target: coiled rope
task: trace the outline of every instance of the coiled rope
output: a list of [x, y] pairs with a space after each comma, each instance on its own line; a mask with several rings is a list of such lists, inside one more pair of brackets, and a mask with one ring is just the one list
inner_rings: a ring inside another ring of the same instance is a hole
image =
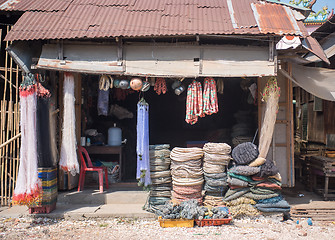
[[158, 145], [149, 145], [150, 169], [150, 175], [152, 184], [150, 188], [150, 193], [148, 197], [149, 199], [149, 206], [145, 206], [148, 211], [154, 211], [155, 206], [164, 204], [171, 199], [171, 184], [172, 180], [170, 168], [171, 161], [170, 156], [169, 144], [162, 144]]
[[111, 76], [107, 75], [103, 75], [100, 77], [99, 84], [99, 89], [102, 90], [106, 91], [110, 88], [113, 88], [113, 78]]
[[203, 148], [204, 152], [211, 154], [227, 155], [231, 153], [231, 148], [228, 144], [224, 143], [206, 143]]
[[203, 150], [200, 148], [195, 147], [191, 148], [186, 148], [174, 147], [170, 154], [170, 158], [174, 161], [182, 162], [190, 160], [194, 160], [202, 158], [204, 154]]
[[185, 201], [191, 199], [196, 199], [200, 204], [202, 201], [202, 195], [201, 193], [202, 189], [202, 185], [204, 181], [203, 176], [203, 172], [201, 166], [202, 162], [203, 150], [200, 148], [179, 148], [177, 147], [172, 150], [170, 155], [171, 159], [171, 171], [173, 183], [173, 191], [172, 198], [178, 201]]
[[204, 202], [203, 202], [205, 206], [210, 206], [214, 207], [217, 206], [224, 205], [223, 197], [221, 196], [216, 196], [206, 195], [204, 198]]
[[224, 143], [206, 143], [203, 148], [204, 152], [204, 160], [203, 167], [205, 182], [205, 187], [206, 193], [204, 199], [204, 204], [208, 206], [218, 206], [223, 204], [223, 196], [228, 189], [226, 169], [231, 159], [230, 155], [231, 148], [228, 144]]

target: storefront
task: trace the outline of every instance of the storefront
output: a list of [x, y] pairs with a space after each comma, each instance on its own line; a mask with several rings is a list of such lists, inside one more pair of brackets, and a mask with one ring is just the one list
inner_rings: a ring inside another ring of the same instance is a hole
[[[62, 126], [63, 106], [63, 72], [71, 72], [75, 80], [76, 138], [78, 143], [87, 144], [88, 137], [91, 145], [108, 145], [108, 129], [116, 125], [122, 132], [122, 140], [127, 139], [126, 143], [122, 144], [122, 181], [135, 181], [136, 163], [136, 104], [143, 97], [149, 105], [149, 122], [150, 144], [168, 143], [172, 147], [200, 146], [207, 142], [225, 142], [234, 147], [239, 143], [250, 141], [257, 143], [263, 112], [263, 103], [258, 98], [269, 76], [276, 75], [276, 63], [269, 53], [271, 47], [261, 42], [253, 46], [217, 44], [195, 45], [193, 41], [176, 44], [163, 43], [159, 44], [139, 43], [123, 41], [122, 44], [114, 43], [95, 44], [94, 42], [76, 43], [43, 44], [41, 54], [34, 66], [44, 79], [50, 79], [42, 84], [50, 87], [53, 94], [53, 105], [60, 121], [55, 125], [60, 139]], [[283, 177], [283, 184], [293, 186], [293, 174], [291, 170], [293, 164], [291, 146], [292, 139], [290, 106], [291, 86], [287, 79], [279, 74], [278, 79], [281, 90], [280, 106], [274, 138], [275, 148], [269, 151], [269, 158], [275, 159]], [[185, 122], [188, 86], [195, 80], [200, 83], [203, 89], [205, 77], [214, 78], [217, 91], [218, 112], [201, 118], [194, 125]], [[133, 78], [139, 78], [149, 86], [144, 90], [136, 91], [122, 84], [128, 85]], [[120, 162], [117, 155], [93, 154], [93, 159], [103, 162]], [[64, 180], [60, 178], [61, 188], [66, 189], [76, 187], [76, 180], [69, 175]], [[99, 103], [99, 89], [108, 90], [108, 101]], [[167, 86], [160, 88], [155, 84], [158, 79]], [[63, 55], [63, 60], [58, 60], [59, 54]], [[113, 84], [106, 88], [106, 81]]]
[[[301, 21], [309, 14], [310, 9], [297, 7], [278, 2], [256, 1], [230, 1], [198, 3], [191, 5], [186, 3], [166, 2], [155, 5], [155, 0], [142, 6], [139, 0], [135, 2], [114, 3], [117, 5], [101, 5], [97, 3], [66, 3], [67, 7], [54, 11], [26, 11], [6, 37], [6, 41], [13, 41], [11, 54], [25, 72], [39, 73], [42, 85], [51, 91], [52, 99], [51, 107], [55, 123], [50, 126], [57, 135], [52, 143], [57, 146], [60, 153], [63, 145], [70, 145], [67, 140], [63, 139], [62, 132], [69, 131], [76, 142], [86, 146], [89, 138], [89, 145], [106, 144], [108, 140], [108, 130], [115, 125], [123, 131], [121, 140], [128, 139], [123, 145], [122, 181], [134, 180], [136, 165], [136, 104], [143, 98], [149, 105], [149, 129], [150, 144], [167, 143], [172, 147], [177, 146], [183, 147], [200, 145], [206, 142], [226, 142], [233, 146], [244, 141], [253, 141], [257, 143], [265, 112], [265, 104], [261, 102], [260, 95], [269, 78], [276, 77], [281, 91], [277, 118], [271, 146], [265, 159], [273, 160], [279, 169], [284, 186], [294, 186], [293, 157], [292, 84], [287, 77], [283, 76], [279, 69], [291, 74], [291, 65], [283, 60], [278, 59], [275, 43], [288, 34], [305, 40], [309, 36]], [[206, 78], [210, 78], [217, 93], [218, 111], [199, 118], [197, 122], [193, 119], [189, 125], [185, 120], [191, 112], [187, 112], [188, 101], [187, 92], [192, 82], [203, 89]], [[65, 86], [64, 75], [74, 79], [73, 93], [70, 98], [75, 99], [75, 106], [70, 119], [64, 118], [67, 108], [64, 94], [69, 88]], [[65, 175], [60, 174], [60, 189], [72, 189], [78, 184], [69, 174]], [[138, 83], [147, 85], [145, 89], [126, 89], [136, 77]], [[313, 52], [314, 40], [309, 38], [306, 45]], [[70, 150], [74, 154], [77, 145], [72, 140]], [[108, 156], [100, 162], [108, 162], [118, 160]], [[276, 16], [282, 20], [273, 25], [272, 16]], [[99, 101], [99, 95], [104, 92], [105, 101]], [[71, 128], [66, 128], [65, 120], [70, 120]], [[88, 18], [82, 13], [83, 9], [91, 14]], [[295, 49], [286, 55], [296, 54]], [[56, 162], [65, 158], [57, 156]], [[100, 105], [105, 113], [101, 114]], [[115, 113], [116, 108], [121, 112]]]

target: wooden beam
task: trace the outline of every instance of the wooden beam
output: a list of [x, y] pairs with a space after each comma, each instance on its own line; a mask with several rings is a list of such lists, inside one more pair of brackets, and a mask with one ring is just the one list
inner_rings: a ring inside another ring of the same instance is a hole
[[4, 147], [18, 138], [21, 137], [21, 133], [18, 134], [5, 142], [0, 145], [0, 149]]

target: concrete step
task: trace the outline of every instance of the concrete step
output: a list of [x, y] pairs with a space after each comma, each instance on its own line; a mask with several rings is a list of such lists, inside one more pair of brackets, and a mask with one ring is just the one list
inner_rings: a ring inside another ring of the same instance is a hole
[[63, 204], [96, 204], [100, 205], [105, 204], [145, 204], [148, 196], [148, 192], [144, 191], [138, 190], [138, 188], [133, 188], [118, 186], [118, 188], [114, 188], [111, 186], [110, 188], [102, 193], [100, 193], [98, 189], [94, 188], [87, 188], [79, 192], [75, 190], [63, 192], [59, 192], [58, 199], [58, 203]]
[[10, 218], [29, 217], [43, 217], [61, 219], [61, 218], [77, 220], [92, 218], [133, 218], [156, 219], [155, 215], [146, 211], [142, 209], [143, 205], [141, 204], [107, 204], [103, 205], [95, 204], [65, 204], [57, 203], [56, 209], [48, 214], [44, 213], [34, 214], [29, 214], [28, 207], [26, 206], [14, 206], [1, 211], [0, 213], [0, 217]]

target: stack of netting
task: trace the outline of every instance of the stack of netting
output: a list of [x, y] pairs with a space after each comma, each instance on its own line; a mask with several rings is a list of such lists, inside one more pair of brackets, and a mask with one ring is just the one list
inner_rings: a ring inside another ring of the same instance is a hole
[[258, 156], [258, 150], [257, 146], [249, 142], [238, 145], [238, 146], [233, 149], [232, 154], [233, 160], [235, 165], [228, 170], [228, 179], [229, 189], [226, 194], [224, 199], [227, 205], [231, 207], [231, 212], [233, 216], [252, 215], [257, 215], [257, 210], [264, 212], [286, 212], [290, 210], [289, 204], [284, 200], [280, 193], [281, 187], [281, 181], [278, 169], [273, 163], [272, 161], [268, 160], [262, 165], [258, 167], [249, 166]]
[[172, 180], [171, 176], [170, 167], [171, 162], [170, 155], [169, 144], [163, 144], [159, 145], [149, 145], [150, 167], [150, 175], [152, 183], [149, 196], [149, 205], [153, 206], [165, 204], [165, 202], [171, 200], [171, 184]]
[[219, 206], [224, 204], [223, 199], [224, 195], [228, 189], [227, 178], [227, 174], [226, 172], [228, 164], [231, 159], [230, 155], [231, 151], [231, 147], [225, 143], [206, 143], [203, 148], [204, 152], [203, 168], [205, 180], [205, 187], [204, 206]]
[[202, 202], [202, 186], [204, 181], [203, 176], [203, 172], [201, 167], [202, 163], [203, 151], [201, 148], [192, 147], [194, 148], [181, 148], [177, 147], [172, 150], [170, 155], [171, 161], [171, 170], [173, 185], [173, 189], [172, 198], [177, 201], [181, 202], [192, 199], [196, 199], [200, 205]]
[[249, 111], [238, 111], [238, 112], [234, 114], [237, 123], [232, 127], [232, 131], [231, 134], [233, 146], [235, 147], [239, 144], [246, 142], [250, 142], [253, 140], [254, 130], [255, 123], [254, 122], [254, 118], [251, 112]]

